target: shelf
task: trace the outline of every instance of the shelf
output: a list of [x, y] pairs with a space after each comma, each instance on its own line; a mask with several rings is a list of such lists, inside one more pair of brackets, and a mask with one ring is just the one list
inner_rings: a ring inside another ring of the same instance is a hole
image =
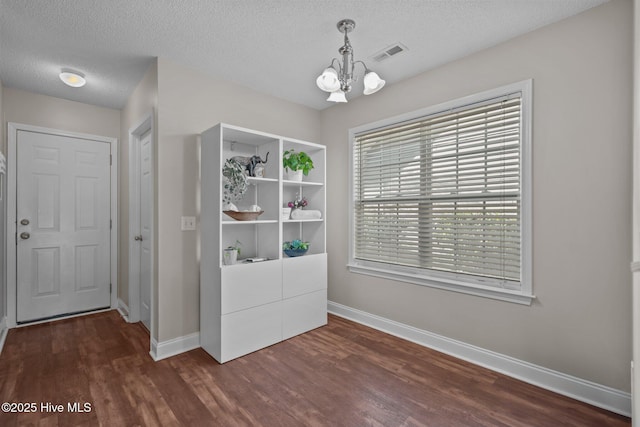
[[273, 224], [278, 223], [278, 220], [266, 220], [244, 221], [240, 221], [232, 220], [234, 221], [227, 220], [223, 220], [222, 223], [224, 225], [241, 225], [246, 224], [244, 225], [257, 224]]
[[249, 262], [245, 259], [238, 259], [236, 264], [228, 265], [221, 264], [220, 268], [234, 268], [240, 266], [247, 266], [252, 265], [250, 266], [268, 263], [275, 261], [278, 261], [278, 259], [272, 259], [270, 258], [263, 261], [253, 262]]
[[324, 185], [323, 183], [319, 182], [299, 181], [283, 180], [282, 182], [284, 186], [316, 186], [320, 187]]
[[[221, 363], [327, 324], [327, 283], [326, 222], [323, 217], [326, 210], [326, 148], [320, 145], [219, 123], [201, 134], [200, 159], [201, 164], [200, 191], [200, 346]], [[226, 160], [235, 156], [247, 158], [257, 156], [267, 160], [264, 170], [260, 177], [247, 177], [248, 189], [235, 203], [237, 211], [254, 211], [256, 204], [264, 214], [240, 217], [255, 219], [248, 221], [238, 221], [223, 213], [224, 188], [222, 170]], [[284, 150], [304, 151], [313, 159], [314, 167], [301, 181], [293, 181], [283, 174], [282, 160]], [[282, 216], [282, 205], [300, 198], [307, 199], [308, 210], [314, 209], [322, 213], [323, 218], [288, 219]], [[283, 242], [298, 239], [309, 243], [309, 249], [305, 256], [289, 258], [282, 251]], [[224, 250], [229, 247], [239, 247], [241, 256], [234, 265], [225, 265]], [[253, 258], [257, 262], [246, 262]]]
[[247, 177], [247, 181], [249, 184], [268, 183], [277, 183], [279, 179], [271, 178], [251, 177]]
[[[304, 255], [295, 257], [290, 257], [286, 256], [283, 252], [282, 256], [282, 260], [285, 261], [290, 260], [294, 260], [294, 261], [291, 262], [296, 262], [295, 260], [301, 260], [299, 259], [306, 258], [312, 258], [315, 256], [326, 255], [326, 252], [308, 252]], [[301, 261], [296, 261], [299, 262]]]

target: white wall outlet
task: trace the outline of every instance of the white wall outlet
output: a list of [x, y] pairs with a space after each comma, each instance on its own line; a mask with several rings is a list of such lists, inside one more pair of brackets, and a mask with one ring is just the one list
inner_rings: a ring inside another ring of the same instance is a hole
[[181, 230], [184, 231], [188, 231], [195, 230], [196, 228], [196, 218], [191, 216], [182, 216], [181, 219]]

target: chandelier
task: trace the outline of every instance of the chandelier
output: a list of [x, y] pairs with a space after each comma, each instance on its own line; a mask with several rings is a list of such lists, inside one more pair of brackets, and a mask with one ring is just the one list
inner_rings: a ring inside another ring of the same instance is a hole
[[[354, 77], [354, 69], [356, 64], [361, 64], [364, 68], [364, 94], [369, 95], [375, 93], [385, 85], [385, 81], [380, 78], [376, 73], [368, 69], [366, 65], [363, 61], [354, 61], [353, 56], [353, 50], [347, 34], [355, 29], [355, 22], [350, 19], [345, 19], [337, 22], [337, 27], [340, 32], [344, 34], [344, 44], [338, 51], [342, 57], [342, 64], [337, 58], [333, 58], [331, 63], [316, 80], [317, 86], [322, 90], [331, 93], [326, 101], [341, 102], [347, 102], [345, 94], [351, 90], [351, 86], [353, 82], [357, 81], [357, 77]], [[337, 63], [337, 68], [333, 65]]]

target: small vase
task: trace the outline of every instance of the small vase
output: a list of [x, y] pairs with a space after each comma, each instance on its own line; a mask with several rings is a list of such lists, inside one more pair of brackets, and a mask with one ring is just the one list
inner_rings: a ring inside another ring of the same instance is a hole
[[261, 164], [257, 164], [259, 165], [256, 165], [253, 172], [254, 172], [254, 177], [258, 177], [263, 178], [264, 176], [265, 171], [265, 167]]
[[295, 171], [289, 171], [287, 175], [288, 179], [288, 180], [292, 181], [301, 182], [303, 177], [303, 172], [302, 170], [299, 170]]
[[224, 249], [223, 254], [223, 261], [224, 265], [233, 265], [237, 263], [237, 255], [238, 253], [236, 249]]
[[308, 251], [308, 247], [307, 249], [284, 249], [283, 252], [289, 257], [296, 257], [304, 255]]

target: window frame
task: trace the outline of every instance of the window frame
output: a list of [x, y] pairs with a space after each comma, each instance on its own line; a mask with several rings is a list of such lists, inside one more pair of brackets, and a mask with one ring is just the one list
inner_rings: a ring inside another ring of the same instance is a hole
[[[528, 79], [421, 109], [359, 126], [349, 129], [349, 250], [347, 267], [350, 272], [410, 283], [521, 304], [530, 305], [534, 298], [532, 286], [532, 107], [532, 80]], [[355, 190], [354, 142], [356, 135], [366, 132], [424, 118], [454, 109], [462, 108], [518, 92], [521, 93], [520, 189], [520, 289], [507, 289], [488, 284], [492, 281], [477, 277], [471, 278], [467, 275], [444, 272], [357, 259], [355, 257], [355, 211], [356, 207]]]

